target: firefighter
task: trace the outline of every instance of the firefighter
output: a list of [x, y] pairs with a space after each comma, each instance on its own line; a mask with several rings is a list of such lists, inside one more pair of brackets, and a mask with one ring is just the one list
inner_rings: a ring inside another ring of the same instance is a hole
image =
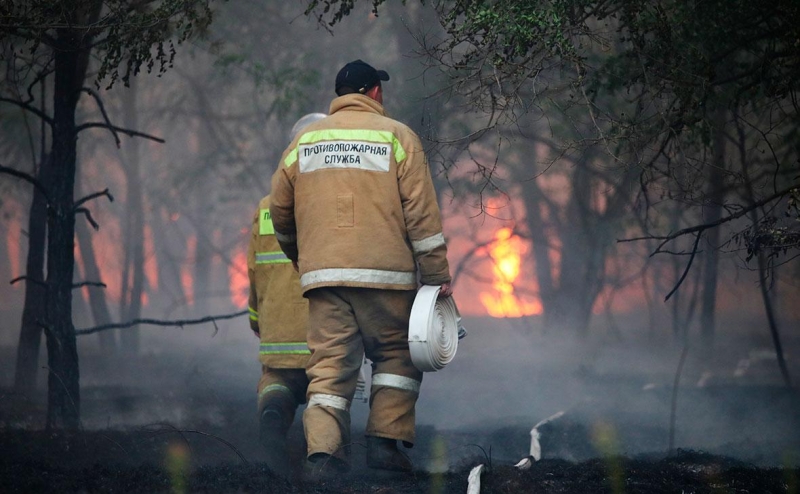
[[368, 468], [408, 472], [413, 468], [409, 458], [398, 449], [398, 441], [411, 448], [415, 439], [415, 407], [423, 375], [412, 363], [407, 343], [409, 318], [419, 279], [422, 284], [441, 285], [441, 296], [451, 296], [450, 277], [439, 209], [427, 161], [418, 136], [408, 127], [385, 116], [381, 81], [389, 81], [389, 74], [359, 60], [346, 64], [337, 75], [335, 89], [338, 97], [332, 100], [329, 116], [304, 128], [286, 149], [272, 181], [270, 209], [277, 238], [283, 251], [299, 268], [301, 288], [310, 305], [308, 344], [312, 354], [307, 367], [309, 384], [303, 422], [308, 446], [306, 470], [312, 478], [349, 470], [350, 417], [349, 410], [354, 395], [359, 367], [364, 353], [373, 362], [369, 414], [366, 429]]
[[[260, 439], [266, 451], [268, 465], [277, 473], [288, 473], [288, 460], [286, 438], [287, 432], [293, 421], [297, 407], [306, 401], [305, 395], [308, 382], [305, 372], [305, 367], [310, 355], [306, 340], [306, 333], [308, 322], [308, 301], [302, 296], [299, 278], [290, 261], [281, 250], [275, 237], [269, 210], [269, 195], [260, 200], [253, 220], [248, 251], [248, 275], [250, 284], [249, 305], [251, 330], [260, 338], [260, 361], [262, 365], [262, 374], [257, 387]], [[305, 126], [326, 116], [320, 112], [303, 116], [294, 126], [291, 133], [291, 139]]]

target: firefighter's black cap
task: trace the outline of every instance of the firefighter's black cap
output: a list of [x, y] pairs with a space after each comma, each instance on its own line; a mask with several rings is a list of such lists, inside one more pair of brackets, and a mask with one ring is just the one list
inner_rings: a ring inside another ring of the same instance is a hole
[[373, 67], [359, 59], [348, 63], [339, 71], [336, 78], [335, 89], [337, 95], [340, 95], [340, 89], [343, 87], [349, 87], [355, 90], [359, 93], [363, 94], [370, 89], [382, 81], [388, 81], [390, 78], [388, 73], [383, 70], [377, 70]]

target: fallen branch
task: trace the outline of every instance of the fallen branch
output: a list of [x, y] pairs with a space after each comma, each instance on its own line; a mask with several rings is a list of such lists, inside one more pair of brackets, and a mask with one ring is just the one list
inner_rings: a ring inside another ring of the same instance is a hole
[[153, 425], [155, 425], [163, 427], [163, 429], [157, 430], [145, 430], [145, 432], [157, 434], [172, 432], [179, 434], [186, 444], [187, 446], [191, 448], [189, 441], [184, 434], [187, 433], [192, 433], [212, 438], [224, 444], [229, 448], [246, 464], [251, 464], [238, 449], [230, 442], [220, 437], [210, 433], [202, 432], [204, 431], [180, 429], [168, 423], [158, 423]]
[[168, 321], [170, 320], [146, 319], [137, 319], [123, 323], [112, 323], [84, 329], [75, 329], [75, 335], [84, 335], [112, 329], [123, 329], [138, 325], [144, 325], [146, 324], [160, 326], [177, 326], [182, 328], [183, 326], [200, 324], [208, 322], [214, 323], [218, 320], [232, 319], [238, 317], [248, 314], [248, 309], [235, 313], [216, 316], [206, 316], [198, 319], [176, 320]]

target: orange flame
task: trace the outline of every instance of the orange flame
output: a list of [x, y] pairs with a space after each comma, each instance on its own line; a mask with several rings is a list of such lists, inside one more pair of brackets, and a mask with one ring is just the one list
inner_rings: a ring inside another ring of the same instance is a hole
[[242, 266], [247, 266], [247, 254], [244, 248], [240, 248], [233, 256], [231, 265], [228, 268], [230, 298], [232, 303], [237, 307], [244, 307], [248, 304], [249, 292], [249, 280], [247, 272], [241, 269]]
[[185, 261], [181, 266], [181, 281], [184, 292], [186, 296], [187, 304], [191, 306], [194, 305], [194, 281], [192, 269], [192, 265], [195, 259], [197, 244], [197, 239], [196, 235], [189, 235], [186, 240], [186, 247], [187, 257]]
[[490, 316], [497, 317], [519, 317], [538, 314], [542, 314], [542, 306], [539, 300], [527, 301], [523, 300], [515, 294], [514, 282], [519, 276], [520, 272], [522, 255], [525, 251], [526, 246], [524, 246], [520, 237], [513, 235], [512, 228], [500, 228], [495, 234], [495, 240], [489, 247], [489, 254], [493, 262], [493, 273], [494, 277], [493, 288], [496, 293], [486, 292], [480, 293], [480, 299]]

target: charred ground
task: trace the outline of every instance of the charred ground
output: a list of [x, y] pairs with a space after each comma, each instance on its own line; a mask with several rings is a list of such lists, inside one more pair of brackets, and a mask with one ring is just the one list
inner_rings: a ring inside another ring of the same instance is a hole
[[[481, 479], [483, 493], [720, 493], [800, 493], [800, 396], [781, 385], [759, 341], [748, 341], [740, 349], [720, 348], [715, 359], [687, 360], [676, 405], [675, 452], [667, 455], [673, 378], [680, 349], [631, 349], [633, 341], [587, 346], [541, 338], [507, 328], [504, 333], [480, 332], [480, 321], [470, 321], [471, 334], [463, 341], [456, 360], [441, 372], [426, 375], [419, 404], [417, 445], [408, 452], [418, 470], [406, 477], [384, 477], [364, 468], [363, 426], [367, 408], [364, 403], [353, 403], [352, 473], [345, 477], [316, 485], [304, 484], [299, 469], [305, 448], [298, 416], [290, 432], [294, 470], [278, 477], [266, 467], [258, 441], [254, 394], [259, 369], [249, 342], [223, 330], [215, 337], [181, 334], [166, 337], [137, 357], [108, 359], [85, 346], [82, 355], [82, 430], [71, 432], [44, 431], [45, 393], [42, 381], [35, 392], [22, 395], [9, 390], [6, 378], [0, 391], [0, 492], [193, 492], [466, 493], [468, 472], [479, 463], [488, 467]], [[542, 459], [525, 472], [512, 466], [529, 452], [531, 426], [561, 411], [557, 419], [540, 426]], [[14, 349], [3, 350], [3, 374], [8, 377]], [[743, 357], [750, 360], [746, 372], [741, 372]]]

